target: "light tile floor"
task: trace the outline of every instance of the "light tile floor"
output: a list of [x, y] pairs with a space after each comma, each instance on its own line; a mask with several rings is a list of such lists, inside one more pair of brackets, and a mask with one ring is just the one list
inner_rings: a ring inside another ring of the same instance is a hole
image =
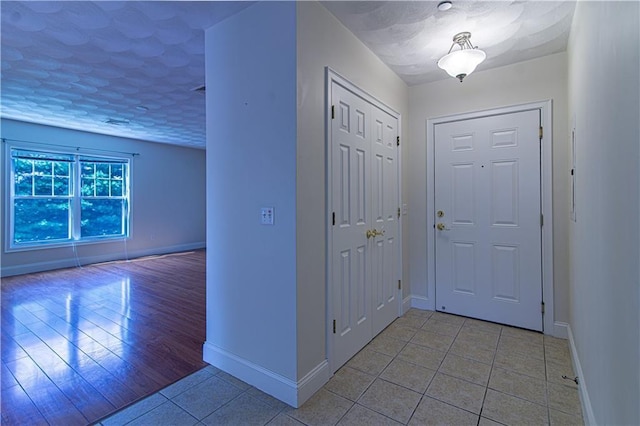
[[567, 341], [532, 332], [452, 315], [412, 309], [387, 328], [337, 372], [326, 385], [299, 409], [295, 409], [210, 365], [145, 399], [103, 420], [102, 425], [297, 425], [434, 425], [439, 424], [489, 426], [494, 425], [583, 425], [577, 386], [571, 381], [562, 379], [561, 375], [574, 376]]

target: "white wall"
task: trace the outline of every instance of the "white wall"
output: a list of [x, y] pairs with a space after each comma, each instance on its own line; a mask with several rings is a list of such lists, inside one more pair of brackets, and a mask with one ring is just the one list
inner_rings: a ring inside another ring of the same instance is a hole
[[[325, 66], [330, 66], [404, 115], [409, 101], [405, 84], [317, 2], [266, 2], [256, 4], [206, 31], [207, 119], [207, 247], [207, 341], [204, 348], [205, 360], [293, 405], [300, 405], [329, 379], [326, 345], [327, 334], [325, 269], [326, 265]], [[275, 206], [277, 223], [271, 227], [259, 225], [260, 206]]]
[[640, 425], [640, 337], [639, 251], [640, 129], [640, 89], [639, 2], [577, 2], [569, 46], [569, 92], [570, 102], [569, 123], [576, 122], [576, 186], [577, 220], [570, 228], [571, 276], [571, 306], [570, 325], [581, 368], [579, 372], [585, 404], [585, 419], [596, 424]]
[[568, 182], [567, 80], [567, 57], [565, 52], [486, 71], [477, 71], [465, 79], [463, 83], [451, 78], [410, 88], [409, 138], [412, 142], [408, 163], [409, 227], [410, 231], [409, 246], [410, 277], [412, 293], [419, 298], [428, 298], [431, 289], [427, 289], [427, 231], [426, 222], [427, 208], [426, 189], [427, 158], [426, 147], [426, 119], [431, 118], [551, 99], [553, 104], [553, 199], [554, 261], [554, 310], [555, 321], [567, 322], [569, 318], [568, 309], [568, 217], [569, 213]]
[[[3, 119], [1, 123], [1, 137], [10, 140], [37, 142], [67, 146], [74, 151], [76, 147], [121, 151], [141, 154], [133, 158], [131, 181], [131, 238], [127, 240], [126, 251], [123, 241], [105, 243], [81, 244], [76, 247], [80, 263], [84, 264], [125, 258], [128, 252], [129, 258], [140, 256], [201, 248], [205, 246], [205, 154], [204, 150], [103, 135]], [[76, 266], [76, 259], [71, 247], [42, 249], [5, 253], [3, 240], [2, 259], [2, 276]], [[4, 234], [8, 209], [6, 204], [7, 180], [2, 178], [2, 229]], [[5, 150], [2, 146], [1, 175], [5, 176]]]
[[[280, 385], [285, 389], [279, 397], [294, 405], [297, 381], [296, 254], [296, 2], [266, 2], [254, 4], [206, 31], [207, 162], [207, 339], [204, 349], [204, 360], [252, 384], [271, 392], [277, 392]], [[275, 224], [271, 226], [260, 225], [260, 207], [275, 207]]]
[[[332, 15], [318, 2], [299, 2], [297, 15], [298, 89], [297, 200], [297, 228], [298, 348], [299, 353], [298, 374], [302, 377], [326, 357], [326, 250], [326, 202], [325, 77], [325, 66], [329, 67], [401, 114], [401, 148], [402, 162], [406, 165], [410, 144], [407, 137], [408, 89], [404, 82], [385, 65]], [[406, 221], [403, 230], [405, 246], [408, 240]], [[408, 264], [404, 264], [404, 274], [408, 279]], [[403, 169], [403, 182], [406, 188], [406, 169]], [[405, 295], [409, 295], [409, 288], [404, 286]]]

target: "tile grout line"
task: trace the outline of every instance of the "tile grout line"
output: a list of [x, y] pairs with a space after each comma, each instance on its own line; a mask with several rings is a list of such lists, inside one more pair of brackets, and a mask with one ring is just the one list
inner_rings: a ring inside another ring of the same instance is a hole
[[[427, 384], [425, 390], [422, 395], [418, 403], [412, 412], [407, 423], [408, 424], [411, 420], [415, 414], [418, 408], [424, 399], [425, 398], [432, 398], [426, 394], [431, 384], [438, 373], [441, 366], [449, 352], [455, 340], [459, 334], [462, 327], [462, 325], [454, 337], [448, 348], [438, 367], [435, 371], [435, 374], [431, 378]], [[425, 320], [420, 329], [432, 318], [433, 314]], [[437, 335], [438, 333], [433, 332]]]
[[491, 379], [498, 350], [503, 331], [503, 327], [501, 327], [498, 335], [498, 339], [495, 350], [492, 357], [491, 366], [484, 393], [481, 407], [480, 412], [478, 419], [478, 426], [479, 426], [485, 408], [485, 404], [486, 398], [488, 392]]
[[544, 363], [545, 381], [545, 394], [547, 406], [547, 420], [549, 425], [551, 425], [551, 412], [549, 392], [548, 374], [547, 367], [546, 343], [543, 335], [543, 359]]

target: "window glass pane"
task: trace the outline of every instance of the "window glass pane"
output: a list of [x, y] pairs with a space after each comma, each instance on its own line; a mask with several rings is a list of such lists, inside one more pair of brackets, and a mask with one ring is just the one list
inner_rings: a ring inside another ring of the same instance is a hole
[[15, 182], [16, 186], [15, 187], [16, 195], [20, 196], [21, 195], [32, 195], [31, 190], [32, 192], [33, 186], [33, 176], [27, 176], [15, 175]]
[[105, 163], [98, 163], [95, 165], [96, 169], [96, 177], [101, 178], [108, 178], [109, 176], [109, 164]]
[[69, 163], [65, 163], [58, 162], [54, 163], [54, 174], [57, 176], [64, 176], [68, 177], [69, 175], [70, 170]]
[[87, 196], [91, 197], [94, 196], [95, 192], [95, 181], [92, 179], [82, 179], [82, 186], [81, 195], [83, 196]]
[[42, 198], [37, 199], [17, 199], [14, 203], [14, 243], [34, 242], [65, 239], [69, 239], [69, 214], [70, 202], [68, 199]]
[[54, 181], [54, 195], [59, 196], [66, 196], [70, 195], [70, 193], [69, 178], [63, 177], [56, 177]]
[[52, 163], [53, 162], [49, 161], [36, 160], [35, 162], [34, 160], [35, 172], [36, 174], [47, 175], [51, 175], [52, 173]]
[[111, 167], [111, 177], [114, 179], [123, 179], [123, 164], [112, 164]]
[[24, 178], [25, 177], [16, 176], [15, 195], [18, 196], [28, 196], [32, 195], [32, 180], [30, 177]]
[[90, 199], [92, 200], [83, 199], [81, 205], [81, 234], [82, 238], [103, 236], [113, 236], [124, 235], [123, 216], [123, 211], [124, 201], [121, 199]]
[[96, 196], [109, 196], [109, 180], [107, 179], [97, 179], [96, 182]]
[[31, 174], [32, 172], [32, 161], [23, 159], [16, 159], [14, 160], [15, 168], [15, 173], [20, 175], [27, 174]]
[[53, 191], [52, 184], [52, 180], [51, 176], [35, 176], [34, 181], [35, 188], [34, 189], [34, 195], [45, 196], [51, 196]]
[[111, 196], [118, 197], [123, 196], [123, 188], [122, 181], [112, 180], [111, 183]]
[[94, 165], [94, 163], [90, 163], [82, 162], [81, 165], [81, 173], [83, 178], [93, 178], [95, 174]]

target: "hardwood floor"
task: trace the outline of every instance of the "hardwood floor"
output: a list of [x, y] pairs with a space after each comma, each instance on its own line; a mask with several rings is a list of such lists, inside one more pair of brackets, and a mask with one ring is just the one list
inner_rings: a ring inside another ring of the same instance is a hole
[[48, 424], [78, 425], [91, 423], [198, 370], [206, 365], [202, 360], [202, 346], [205, 339], [205, 250], [193, 252], [104, 264], [3, 278], [1, 292], [1, 401], [3, 425]]

